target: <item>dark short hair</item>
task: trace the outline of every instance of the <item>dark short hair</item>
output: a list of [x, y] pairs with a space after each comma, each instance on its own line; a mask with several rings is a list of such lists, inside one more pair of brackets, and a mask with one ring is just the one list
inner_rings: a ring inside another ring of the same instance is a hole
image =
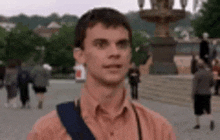
[[122, 26], [126, 29], [127, 29], [129, 33], [129, 39], [131, 44], [132, 40], [132, 30], [129, 23], [127, 19], [123, 14], [118, 11], [114, 9], [108, 8], [96, 8], [94, 9], [89, 11], [83, 15], [82, 16], [79, 20], [75, 28], [75, 34], [74, 47], [84, 49], [84, 45], [83, 43], [86, 36], [86, 32], [87, 28], [91, 28], [95, 26], [97, 23], [101, 23], [107, 27], [115, 27]]

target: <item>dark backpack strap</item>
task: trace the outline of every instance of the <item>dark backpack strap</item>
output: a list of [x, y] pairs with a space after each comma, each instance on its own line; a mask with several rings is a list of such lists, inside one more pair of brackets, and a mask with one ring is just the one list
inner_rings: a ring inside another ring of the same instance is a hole
[[75, 106], [74, 102], [66, 102], [68, 103], [64, 103], [57, 105], [57, 111], [59, 115], [59, 117], [63, 125], [66, 129], [68, 133], [72, 138], [74, 140], [95, 140], [95, 138], [91, 132], [88, 127], [83, 120], [80, 114], [80, 102], [77, 103], [77, 106]]
[[139, 140], [142, 140], [142, 135], [140, 122], [138, 114], [135, 107], [133, 103], [131, 102], [132, 107], [134, 111], [136, 118], [138, 130]]

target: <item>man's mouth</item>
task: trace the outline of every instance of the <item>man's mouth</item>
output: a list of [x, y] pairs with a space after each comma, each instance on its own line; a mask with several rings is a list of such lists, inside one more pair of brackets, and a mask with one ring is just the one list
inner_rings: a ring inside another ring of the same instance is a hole
[[121, 68], [123, 66], [119, 64], [113, 64], [111, 65], [106, 65], [102, 67], [109, 69], [107, 68]]

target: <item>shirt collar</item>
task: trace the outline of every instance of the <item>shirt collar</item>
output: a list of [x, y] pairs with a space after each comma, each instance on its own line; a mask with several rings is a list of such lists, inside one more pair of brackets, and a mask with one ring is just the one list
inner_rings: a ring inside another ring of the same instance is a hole
[[[100, 103], [93, 98], [88, 92], [88, 90], [84, 87], [81, 92], [81, 103], [82, 115], [85, 120], [86, 118], [91, 116], [92, 114], [92, 117], [96, 117], [98, 112], [100, 108]], [[115, 115], [114, 113], [114, 117], [116, 117], [120, 115], [125, 111], [123, 110], [130, 109], [131, 109], [131, 105], [130, 100], [131, 100], [130, 96], [127, 95], [127, 92], [125, 88], [124, 87], [123, 94], [124, 95], [123, 98], [122, 103], [119, 110]]]

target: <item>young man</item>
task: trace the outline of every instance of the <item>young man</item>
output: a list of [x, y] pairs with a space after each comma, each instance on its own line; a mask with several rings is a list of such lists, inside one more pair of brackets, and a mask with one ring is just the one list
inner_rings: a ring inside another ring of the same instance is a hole
[[194, 113], [196, 116], [196, 124], [194, 127], [194, 129], [200, 129], [200, 123], [199, 118], [202, 114], [207, 113], [209, 117], [210, 121], [210, 129], [213, 130], [214, 130], [214, 124], [213, 117], [211, 113], [211, 105], [210, 101], [211, 97], [211, 88], [214, 84], [215, 83], [213, 77], [213, 75], [211, 71], [201, 59], [198, 64], [198, 69], [199, 69], [195, 74], [195, 75], [193, 79], [193, 85], [192, 98], [194, 102]]
[[[98, 8], [86, 13], [79, 20], [75, 30], [75, 46], [81, 49], [75, 52], [74, 53], [74, 58], [80, 63], [85, 64], [87, 71], [87, 78], [82, 91], [80, 100], [81, 116], [96, 140], [116, 139], [119, 140], [133, 140], [137, 139], [142, 140], [174, 140], [176, 139], [171, 126], [166, 120], [158, 114], [146, 108], [138, 103], [131, 102], [129, 97], [127, 97], [124, 83], [125, 77], [130, 67], [131, 51], [131, 42], [132, 34], [130, 26], [124, 15], [115, 10], [108, 8]], [[27, 138], [29, 140], [70, 140], [71, 137], [61, 122], [57, 111], [53, 111], [42, 118], [34, 125], [33, 129], [29, 134]], [[77, 130], [71, 129], [74, 131], [84, 131], [82, 130]]]

